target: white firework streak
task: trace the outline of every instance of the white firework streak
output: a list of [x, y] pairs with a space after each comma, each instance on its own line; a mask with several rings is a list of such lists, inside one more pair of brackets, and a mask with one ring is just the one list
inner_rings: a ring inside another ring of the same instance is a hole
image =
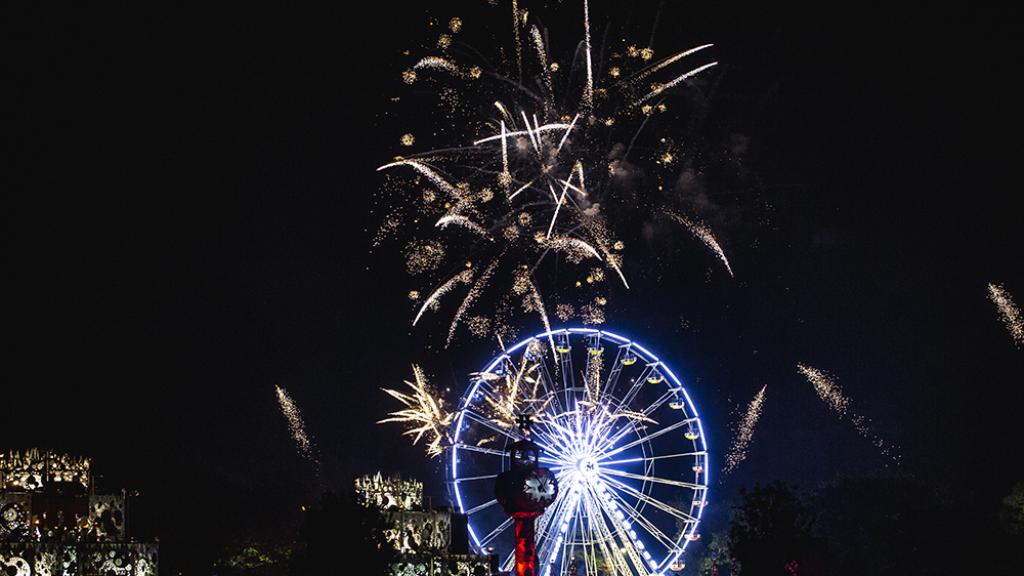
[[531, 36], [532, 36], [542, 72], [542, 78], [544, 82], [548, 97], [545, 102], [545, 113], [550, 112], [551, 102], [550, 100], [554, 93], [550, 72], [548, 65], [546, 52], [542, 36], [536, 25], [531, 28]]
[[473, 270], [464, 270], [452, 277], [438, 288], [427, 298], [414, 319], [412, 325], [415, 326], [425, 311], [433, 304], [446, 294], [460, 282], [467, 283], [471, 281], [473, 277]]
[[[555, 210], [545, 238], [550, 238], [553, 229], [561, 207], [564, 202], [567, 191], [571, 181], [572, 176], [570, 173], [569, 179], [565, 183], [560, 196], [558, 197]], [[550, 187], [553, 196], [554, 192], [549, 183], [549, 189]]]
[[1022, 320], [1021, 312], [1014, 302], [1011, 296], [1002, 285], [988, 283], [989, 298], [997, 307], [999, 311], [1001, 319], [1006, 326], [1015, 344], [1019, 347], [1024, 345], [1024, 320]]
[[685, 57], [715, 45], [709, 43], [692, 48], [676, 54], [652, 65], [638, 72], [626, 81], [630, 83], [634, 83], [645, 78], [658, 71], [676, 62]]
[[507, 195], [508, 195], [512, 179], [509, 169], [507, 142], [507, 133], [505, 121], [503, 119], [500, 124], [501, 132], [502, 171], [500, 177], [500, 181]]
[[451, 61], [441, 57], [433, 56], [429, 56], [423, 58], [415, 64], [414, 69], [432, 69], [445, 71], [457, 76], [461, 76], [462, 74], [456, 65]]
[[526, 273], [523, 273], [523, 278], [529, 290], [533, 306], [538, 313], [541, 319], [547, 333], [550, 346], [556, 364], [559, 359], [558, 355], [555, 349], [554, 341], [551, 335], [551, 326], [542, 300], [539, 291]]
[[[559, 123], [550, 123], [533, 127], [525, 117], [525, 113], [523, 113], [527, 128], [526, 130], [506, 132], [503, 135], [508, 138], [520, 136], [526, 136], [531, 138], [535, 135], [540, 133], [558, 130], [570, 130], [573, 124]], [[472, 142], [476, 146], [489, 142], [498, 141], [503, 140], [503, 136], [500, 134], [485, 137]]]
[[446, 410], [443, 399], [430, 385], [419, 366], [413, 364], [414, 382], [404, 381], [413, 393], [405, 393], [391, 389], [381, 389], [386, 393], [402, 403], [406, 408], [390, 413], [388, 418], [378, 421], [379, 424], [393, 422], [404, 423], [410, 426], [402, 435], [413, 436], [412, 444], [416, 445], [427, 434], [430, 438], [426, 445], [426, 451], [432, 458], [441, 455], [446, 447], [451, 444], [451, 439], [447, 431], [454, 420], [455, 414]]
[[494, 104], [497, 109], [501, 112], [505, 122], [508, 124], [514, 124], [512, 118], [507, 109], [501, 101], [495, 101]]
[[445, 346], [448, 347], [452, 341], [458, 325], [466, 311], [468, 310], [479, 296], [493, 274], [497, 265], [504, 254], [503, 252], [491, 262], [478, 277], [476, 281], [463, 300], [455, 314], [449, 328]]
[[279, 386], [275, 386], [276, 394], [281, 411], [288, 422], [291, 435], [297, 446], [300, 454], [307, 459], [317, 465], [319, 465], [313, 445], [306, 431], [301, 412], [285, 389]]
[[515, 45], [519, 77], [518, 80], [522, 82], [522, 52], [520, 34], [520, 18], [517, 0], [512, 0], [511, 4], [513, 20], [514, 41]]
[[557, 251], [571, 254], [575, 252], [582, 252], [601, 260], [601, 256], [597, 250], [592, 245], [581, 239], [568, 236], [554, 236], [545, 241], [545, 246]]
[[844, 395], [841, 389], [832, 376], [821, 370], [798, 363], [797, 369], [814, 387], [819, 397], [842, 419], [848, 418], [859, 434], [879, 449], [882, 454], [896, 463], [899, 463], [900, 457], [896, 452], [894, 447], [890, 445], [872, 431], [866, 418], [850, 409], [850, 399]]
[[443, 229], [449, 225], [453, 224], [471, 231], [484, 238], [490, 240], [491, 238], [487, 231], [481, 226], [465, 216], [458, 214], [446, 214], [436, 222], [435, 227]]
[[[620, 266], [620, 259], [618, 255], [611, 252], [608, 248], [604, 240], [607, 236], [603, 223], [599, 220], [595, 220], [584, 218], [581, 223], [599, 249], [608, 265], [615, 270], [626, 289], [629, 289], [629, 285]], [[582, 183], [582, 171], [580, 171], [581, 185]]]
[[702, 224], [686, 218], [673, 212], [669, 212], [670, 217], [686, 227], [716, 255], [725, 267], [730, 276], [735, 277], [730, 264], [723, 250], [710, 230]]
[[635, 107], [688, 79], [712, 67], [716, 66], [718, 61], [703, 65], [681, 75], [666, 84], [660, 85], [643, 97], [633, 103]]
[[584, 39], [586, 66], [586, 84], [583, 91], [582, 99], [585, 112], [589, 115], [593, 105], [593, 81], [591, 51], [590, 27], [589, 16], [589, 4], [588, 0], [584, 0], [584, 27], [585, 35]]
[[572, 130], [576, 123], [579, 117], [578, 112], [573, 118], [566, 130], [562, 138], [559, 142], [556, 152], [560, 152], [561, 149]]
[[392, 167], [403, 166], [409, 166], [424, 176], [440, 189], [451, 196], [455, 201], [463, 201], [463, 193], [449, 183], [434, 170], [426, 164], [415, 160], [403, 159], [383, 165], [377, 168], [377, 171], [382, 171]]
[[746, 412], [737, 430], [736, 437], [726, 459], [726, 464], [723, 469], [723, 474], [728, 474], [747, 458], [748, 450], [753, 438], [755, 427], [761, 415], [763, 407], [767, 385], [765, 385], [755, 396], [749, 404]]

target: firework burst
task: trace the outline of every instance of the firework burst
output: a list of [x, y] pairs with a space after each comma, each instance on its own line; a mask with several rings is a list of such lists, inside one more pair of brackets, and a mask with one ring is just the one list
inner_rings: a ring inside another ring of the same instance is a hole
[[402, 434], [412, 437], [413, 446], [426, 436], [426, 451], [432, 458], [441, 455], [446, 447], [451, 443], [448, 430], [456, 414], [447, 410], [442, 395], [429, 383], [420, 367], [413, 364], [414, 381], [403, 381], [411, 390], [411, 394], [392, 389], [382, 389], [386, 393], [403, 404], [406, 408], [391, 413], [378, 423], [396, 422], [406, 424], [409, 428]]
[[317, 457], [315, 448], [307, 432], [301, 412], [286, 390], [279, 386], [275, 386], [276, 394], [281, 411], [288, 423], [291, 435], [296, 444], [297, 449], [300, 454], [315, 465], [319, 467], [319, 461]]
[[1003, 286], [990, 283], [988, 285], [989, 299], [997, 306], [1001, 319], [1006, 326], [1015, 344], [1019, 347], [1024, 345], [1024, 319], [1022, 319], [1021, 313], [1010, 295]]
[[796, 368], [813, 386], [819, 397], [842, 419], [848, 419], [859, 434], [879, 449], [881, 453], [889, 459], [898, 464], [900, 460], [900, 456], [894, 447], [878, 436], [871, 428], [868, 419], [850, 409], [851, 402], [831, 375], [821, 370], [798, 363]]
[[748, 405], [746, 412], [739, 426], [733, 443], [726, 457], [726, 464], [723, 469], [723, 474], [728, 474], [746, 459], [749, 447], [753, 439], [755, 427], [762, 413], [767, 385], [765, 385], [755, 396]]
[[[652, 48], [623, 43], [596, 62], [590, 44], [590, 12], [587, 0], [582, 1], [581, 42], [552, 48], [553, 36], [512, 1], [513, 49], [490, 58], [452, 37], [470, 27], [461, 17], [426, 54], [416, 57], [402, 75], [403, 83], [438, 95], [447, 123], [440, 132], [453, 141], [442, 148], [404, 154], [381, 166], [390, 207], [377, 239], [409, 234], [405, 249], [408, 270], [416, 274], [433, 274], [434, 287], [415, 313], [413, 324], [419, 324], [427, 310], [439, 310], [443, 296], [462, 294], [447, 330], [446, 345], [450, 345], [467, 317], [483, 318], [472, 311], [487, 297], [489, 325], [500, 334], [518, 313], [535, 314], [549, 326], [540, 288], [556, 288], [577, 302], [556, 302], [563, 321], [578, 313], [585, 324], [602, 324], [609, 289], [603, 271], [628, 290], [623, 248], [613, 221], [618, 216], [648, 209], [647, 214], [665, 214], [665, 200], [655, 190], [636, 190], [635, 181], [669, 165], [674, 154], [644, 151], [637, 138], [654, 117], [667, 111], [667, 99], [717, 62], [692, 62], [713, 45], [707, 43], [655, 61]], [[725, 254], [709, 230], [697, 221], [676, 215], [675, 219], [709, 247], [732, 274]], [[482, 272], [452, 270], [469, 259], [488, 263]], [[400, 142], [406, 149], [421, 140], [405, 129]]]

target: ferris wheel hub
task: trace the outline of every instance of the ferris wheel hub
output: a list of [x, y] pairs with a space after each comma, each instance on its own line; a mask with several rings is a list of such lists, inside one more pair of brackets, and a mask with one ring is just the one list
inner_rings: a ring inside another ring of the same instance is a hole
[[596, 460], [590, 456], [586, 456], [579, 459], [576, 464], [576, 468], [584, 478], [593, 478], [597, 476], [599, 471], [599, 466]]

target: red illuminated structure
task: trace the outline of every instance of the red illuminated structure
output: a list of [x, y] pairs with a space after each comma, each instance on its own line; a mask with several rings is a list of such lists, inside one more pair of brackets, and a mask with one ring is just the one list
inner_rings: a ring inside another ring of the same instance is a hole
[[525, 415], [518, 418], [518, 424], [523, 437], [509, 447], [510, 469], [498, 475], [495, 488], [496, 499], [506, 513], [514, 519], [515, 543], [515, 576], [536, 576], [535, 519], [556, 499], [558, 488], [556, 478], [550, 470], [539, 467], [540, 449], [537, 445], [529, 440], [530, 417]]

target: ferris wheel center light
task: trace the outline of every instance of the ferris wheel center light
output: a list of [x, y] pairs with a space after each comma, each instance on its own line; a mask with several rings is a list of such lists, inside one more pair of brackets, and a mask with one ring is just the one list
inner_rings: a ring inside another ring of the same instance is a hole
[[592, 478], [597, 476], [598, 470], [598, 462], [592, 457], [583, 457], [577, 463], [577, 470], [586, 478]]

